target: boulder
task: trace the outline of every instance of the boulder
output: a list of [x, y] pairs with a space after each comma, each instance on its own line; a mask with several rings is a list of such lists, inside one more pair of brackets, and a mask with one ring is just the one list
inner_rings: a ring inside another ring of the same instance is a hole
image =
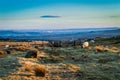
[[10, 50], [6, 50], [7, 55], [8, 54], [11, 54], [11, 51]]
[[38, 54], [38, 51], [36, 50], [31, 50], [27, 51], [27, 54], [25, 56], [25, 58], [37, 58]]

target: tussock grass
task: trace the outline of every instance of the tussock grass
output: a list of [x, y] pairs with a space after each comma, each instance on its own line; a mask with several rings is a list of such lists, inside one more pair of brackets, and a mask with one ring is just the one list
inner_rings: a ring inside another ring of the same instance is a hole
[[0, 50], [0, 55], [2, 55], [6, 54], [6, 52], [2, 50]]
[[99, 46], [95, 46], [96, 52], [103, 52], [104, 51], [103, 47]]
[[40, 65], [35, 65], [35, 69], [34, 69], [36, 77], [37, 76], [45, 77], [46, 72], [45, 67], [46, 66]]
[[[21, 59], [21, 58], [25, 56], [26, 51], [25, 49], [24, 54], [22, 50], [20, 51], [16, 51], [18, 55], [16, 56], [19, 57], [21, 60], [19, 61], [22, 61], [21, 64], [24, 63], [30, 62], [19, 70], [21, 71], [16, 78], [21, 78], [25, 80], [29, 79], [34, 80], [43, 80], [48, 78], [48, 80], [120, 80], [120, 68], [119, 70], [120, 62], [120, 48], [118, 44], [111, 44], [111, 41], [106, 41], [108, 40], [100, 42], [99, 40], [99, 44], [97, 41], [96, 42], [94, 45], [90, 45], [90, 47], [84, 49], [80, 47], [74, 48], [76, 47], [56, 47], [53, 49], [50, 47], [46, 47], [44, 50], [40, 49], [36, 49], [40, 51], [39, 53], [40, 53], [37, 59], [31, 58], [24, 58], [24, 60]], [[14, 80], [15, 79], [12, 74], [11, 76], [10, 74], [11, 78], [10, 80]], [[12, 55], [12, 59], [13, 58], [13, 54], [8, 55], [8, 56]], [[34, 48], [33, 46], [32, 46], [28, 48]], [[42, 64], [46, 66], [39, 65]], [[10, 59], [11, 60], [10, 58], [8, 61], [8, 63]], [[21, 56], [21, 55], [25, 55], [23, 56]], [[6, 63], [5, 61], [4, 65]], [[2, 57], [1, 60], [2, 62]], [[8, 77], [7, 80], [9, 79]], [[98, 44], [96, 44], [97, 42]], [[30, 50], [32, 49], [28, 49]], [[1, 70], [3, 70], [2, 68]], [[16, 71], [15, 73], [17, 73]], [[43, 77], [44, 79], [42, 79]], [[20, 53], [22, 54], [19, 54]], [[98, 54], [95, 54], [96, 53]], [[23, 75], [25, 76], [22, 76]]]
[[115, 52], [113, 53], [119, 52], [119, 49], [115, 47], [105, 46], [101, 46], [103, 45], [99, 46], [95, 46], [96, 53], [97, 52]]
[[25, 70], [30, 72], [30, 71], [34, 70], [33, 69], [32, 65], [28, 64], [25, 64], [24, 66]]

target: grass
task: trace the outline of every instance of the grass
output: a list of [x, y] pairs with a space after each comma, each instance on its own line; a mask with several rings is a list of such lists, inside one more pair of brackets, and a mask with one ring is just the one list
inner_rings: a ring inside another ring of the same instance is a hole
[[5, 53], [5, 51], [1, 50], [0, 51], [0, 55], [4, 55]]
[[39, 65], [35, 65], [35, 69], [34, 69], [36, 77], [37, 76], [45, 77], [46, 72], [45, 67], [46, 66]]
[[33, 68], [31, 65], [27, 64], [24, 65], [25, 70], [30, 72], [31, 70], [32, 72]]
[[[84, 80], [119, 80], [120, 78], [117, 76], [119, 76], [118, 72], [120, 71], [118, 68], [119, 65], [120, 67], [120, 64], [116, 64], [119, 63], [120, 58], [117, 52], [111, 50], [114, 50], [112, 49], [117, 50], [115, 51], [119, 50], [119, 48], [115, 48], [107, 47], [112, 51], [105, 51], [105, 48], [101, 46], [99, 47], [102, 48], [101, 51], [97, 52], [97, 54], [95, 54], [95, 50], [94, 46], [90, 48], [92, 49], [91, 50], [83, 49], [80, 48], [74, 49], [72, 47], [64, 48], [57, 48], [56, 55], [54, 52], [54, 54], [50, 51], [47, 50], [47, 54], [48, 53], [57, 57], [58, 62], [59, 60], [59, 58], [61, 55], [64, 56], [64, 57], [61, 62], [62, 63], [64, 62], [66, 64], [66, 68], [71, 70], [75, 70], [74, 66], [75, 68], [77, 65], [81, 65], [82, 69], [80, 71], [76, 71], [75, 76], [76, 74], [76, 79], [74, 80], [81, 80], [79, 79]], [[55, 63], [53, 64], [56, 64], [60, 62]], [[56, 73], [58, 76], [59, 74], [57, 74], [57, 71], [56, 72]], [[65, 75], [67, 75], [66, 73]], [[64, 79], [63, 77], [62, 79]], [[110, 75], [112, 76], [109, 76]]]
[[[15, 71], [14, 74], [18, 77], [22, 79], [40, 80], [44, 80], [40, 78], [42, 78], [50, 80], [120, 80], [120, 58], [120, 49], [119, 44], [115, 44], [111, 43], [112, 39], [110, 42], [106, 40], [105, 41], [100, 41], [92, 46], [89, 47], [91, 48], [86, 48], [84, 49], [80, 47], [61, 47], [55, 48], [55, 50], [50, 47], [45, 47], [45, 49], [44, 50], [40, 49], [42, 50], [39, 49], [40, 53], [38, 54], [40, 55], [37, 59], [31, 58], [23, 58], [25, 56], [26, 50], [23, 53], [22, 49], [21, 51], [16, 51], [17, 55], [18, 56], [15, 56], [11, 54], [9, 56], [11, 55], [11, 58], [16, 57], [20, 58], [21, 60], [26, 63], [27, 61], [33, 64], [30, 64], [24, 65], [25, 71]], [[2, 65], [0, 65], [0, 71], [3, 71], [4, 65], [2, 69]], [[14, 75], [9, 75], [11, 78], [11, 80], [15, 79], [13, 77]], [[7, 62], [3, 61], [1, 57], [0, 60], [1, 61], [5, 63], [3, 64], [7, 64]], [[7, 78], [6, 76], [5, 80], [9, 80], [8, 76]], [[11, 62], [11, 59], [9, 59], [8, 62]], [[107, 43], [107, 45], [102, 45], [105, 43]], [[22, 58], [24, 59], [22, 60], [21, 58]], [[21, 68], [17, 69], [19, 70]], [[16, 74], [19, 73], [18, 75]], [[20, 76], [23, 75], [25, 76]], [[116, 42], [115, 40], [114, 42]], [[33, 47], [32, 45], [31, 47]], [[19, 52], [21, 53], [18, 53]], [[98, 54], [95, 54], [96, 53]], [[5, 61], [5, 58], [4, 59]], [[25, 77], [27, 78], [24, 78]]]

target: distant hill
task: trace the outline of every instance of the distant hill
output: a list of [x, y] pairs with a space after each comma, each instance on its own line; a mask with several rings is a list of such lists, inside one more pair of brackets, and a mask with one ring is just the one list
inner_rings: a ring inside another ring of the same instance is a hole
[[112, 27], [114, 28], [89, 28], [73, 29], [66, 29], [50, 30], [0, 30], [0, 38], [7, 38], [20, 39], [35, 40], [72, 40], [81, 39], [85, 39], [99, 37], [107, 37], [116, 36], [120, 35], [120, 28]]

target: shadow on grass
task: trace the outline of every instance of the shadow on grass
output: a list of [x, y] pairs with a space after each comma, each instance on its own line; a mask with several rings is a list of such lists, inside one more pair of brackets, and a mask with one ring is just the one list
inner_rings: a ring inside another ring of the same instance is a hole
[[0, 78], [2, 78], [6, 77], [13, 72], [17, 71], [19, 66], [20, 68], [21, 66], [18, 62], [17, 58], [14, 56], [8, 55], [6, 56], [0, 57]]

